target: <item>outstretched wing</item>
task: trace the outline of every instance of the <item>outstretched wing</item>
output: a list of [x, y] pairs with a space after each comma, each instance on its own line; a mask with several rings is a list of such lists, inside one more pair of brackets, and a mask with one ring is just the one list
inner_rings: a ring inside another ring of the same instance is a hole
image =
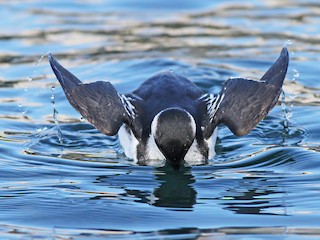
[[122, 104], [128, 100], [122, 99], [111, 83], [101, 81], [85, 84], [78, 79], [71, 73], [59, 64], [50, 53], [49, 58], [50, 64], [65, 93], [66, 96], [72, 106], [84, 117], [98, 129], [98, 130], [107, 135], [115, 135], [123, 123], [130, 121], [130, 117], [127, 112], [126, 108]]
[[205, 126], [204, 133], [204, 137], [209, 137], [218, 124], [223, 123], [236, 135], [241, 136], [249, 133], [268, 113], [272, 109], [276, 103], [282, 90], [282, 85], [287, 71], [289, 60], [288, 52], [286, 48], [283, 48], [279, 58], [277, 60], [263, 76], [260, 81], [256, 81], [242, 78], [231, 78], [226, 81], [221, 91], [217, 96], [209, 95], [203, 99], [205, 100], [207, 105], [208, 115], [203, 125]]

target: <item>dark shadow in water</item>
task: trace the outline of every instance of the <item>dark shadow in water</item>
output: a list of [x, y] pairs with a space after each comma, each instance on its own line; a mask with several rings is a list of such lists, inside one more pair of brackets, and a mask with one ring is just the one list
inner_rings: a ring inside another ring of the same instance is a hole
[[182, 167], [178, 170], [173, 170], [171, 166], [167, 166], [160, 169], [156, 169], [155, 174], [156, 180], [161, 184], [154, 191], [155, 200], [153, 204], [154, 206], [176, 208], [191, 208], [196, 202], [197, 193], [193, 185], [195, 183], [195, 179], [191, 172], [191, 168]]
[[[232, 172], [228, 172], [228, 167], [221, 172], [217, 167], [207, 168], [205, 165], [204, 170], [200, 168], [194, 170], [194, 174], [204, 176], [209, 174], [213, 178], [199, 179], [198, 185], [205, 184], [207, 188], [212, 188], [211, 197], [206, 198], [204, 204], [212, 204], [212, 200], [217, 205], [221, 205], [223, 209], [231, 211], [238, 214], [280, 215], [287, 216], [286, 190], [282, 183], [284, 176], [275, 174], [273, 171], [259, 171], [240, 169], [235, 171], [235, 177], [239, 174], [244, 176], [239, 178], [227, 178], [221, 182], [221, 173], [225, 172], [229, 175], [235, 170], [232, 166]], [[192, 167], [182, 167], [178, 170], [175, 170], [170, 166], [154, 168], [154, 178], [150, 180], [150, 184], [156, 186], [149, 188], [139, 189], [140, 183], [135, 187], [130, 186], [124, 188], [125, 193], [119, 194], [125, 199], [139, 203], [148, 204], [158, 207], [162, 207], [176, 211], [192, 211], [199, 200], [203, 202], [203, 200], [197, 198], [197, 191], [195, 187], [196, 179], [192, 172]], [[118, 184], [112, 176], [99, 176], [98, 182], [109, 185], [112, 182], [114, 186]], [[215, 170], [218, 171], [217, 175], [213, 174]], [[212, 171], [211, 175], [208, 171]]]
[[174, 170], [171, 166], [163, 166], [165, 167], [155, 168], [154, 172], [155, 180], [158, 182], [159, 186], [155, 188], [151, 194], [147, 192], [139, 190], [126, 190], [127, 195], [133, 195], [140, 200], [137, 201], [149, 204], [160, 207], [175, 208], [181, 210], [186, 210], [192, 208], [196, 201], [197, 193], [193, 186], [195, 182], [194, 176], [191, 173], [191, 168], [186, 167], [182, 167], [178, 170]]

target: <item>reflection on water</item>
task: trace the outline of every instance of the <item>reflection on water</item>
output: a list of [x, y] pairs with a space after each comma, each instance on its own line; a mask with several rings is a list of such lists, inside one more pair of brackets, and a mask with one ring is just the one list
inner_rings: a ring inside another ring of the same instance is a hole
[[[250, 172], [243, 172], [244, 177], [234, 180], [232, 186], [225, 188], [223, 192], [218, 192], [219, 196], [214, 200], [225, 209], [240, 214], [266, 214], [287, 215], [286, 210], [286, 196], [285, 187], [281, 182], [285, 179], [282, 175], [271, 177], [272, 172], [266, 172], [252, 171]], [[135, 202], [146, 203], [154, 206], [163, 207], [169, 209], [181, 211], [187, 210], [191, 211], [197, 200], [197, 192], [195, 186], [196, 180], [192, 173], [191, 168], [184, 167], [178, 171], [173, 170], [170, 166], [156, 169], [154, 173], [155, 180], [159, 185], [154, 188], [151, 192], [147, 191], [142, 191], [138, 189], [127, 189], [125, 195], [136, 198]], [[275, 197], [279, 200], [274, 201]], [[281, 195], [283, 199], [279, 198]], [[214, 183], [213, 188], [214, 191]]]
[[155, 169], [154, 175], [155, 177], [155, 181], [159, 184], [151, 193], [138, 190], [129, 190], [125, 192], [129, 195], [133, 195], [139, 199], [139, 202], [151, 204], [151, 205], [160, 207], [173, 208], [179, 210], [192, 208], [196, 201], [196, 197], [197, 193], [193, 186], [195, 179], [191, 173], [191, 169], [183, 167], [179, 170], [173, 170], [171, 166], [166, 166], [166, 167]]
[[183, 167], [178, 171], [173, 170], [171, 166], [167, 166], [165, 171], [156, 170], [155, 175], [156, 179], [160, 185], [160, 186], [155, 189], [152, 195], [154, 199], [151, 203], [156, 206], [163, 207], [184, 209], [185, 208], [190, 208], [196, 203], [196, 199], [197, 193], [193, 186], [195, 179], [191, 172], [191, 168], [187, 168]]
[[[307, 239], [319, 237], [319, 198], [320, 154], [319, 107], [320, 86], [317, 72], [320, 53], [319, 43], [320, 5], [315, 1], [252, 1], [247, 3], [219, 1], [184, 2], [179, 1], [152, 3], [142, 0], [133, 4], [130, 0], [112, 1], [71, 1], [67, 3], [42, 1], [0, 1], [0, 11], [2, 18], [0, 22], [0, 205], [0, 237], [6, 239], [47, 239], [138, 238], [162, 238], [193, 239], [200, 238], [246, 239], [262, 237], [273, 239]], [[286, 99], [283, 113], [280, 104], [246, 137], [236, 137], [224, 126], [220, 127], [216, 150], [217, 156], [205, 166], [183, 167], [177, 172], [169, 166], [158, 168], [135, 165], [130, 159], [126, 159], [116, 137], [105, 137], [84, 120], [71, 107], [51, 71], [43, 53], [50, 51], [66, 66], [84, 81], [106, 80], [112, 82], [120, 93], [130, 92], [156, 72], [170, 69], [189, 78], [206, 92], [217, 92], [225, 79], [238, 76], [255, 78], [264, 73], [277, 56], [280, 48], [290, 42], [290, 65], [284, 88]]]
[[[280, 195], [284, 195], [283, 189], [281, 190], [281, 178], [278, 179], [280, 182], [277, 183], [273, 182], [269, 183], [270, 179], [269, 177], [245, 177], [235, 186], [227, 190], [222, 198], [226, 199], [225, 203], [221, 204], [227, 209], [239, 214], [271, 214], [286, 215], [285, 209], [286, 207], [286, 203], [281, 201], [280, 197], [278, 201], [273, 201], [271, 196], [276, 194]], [[281, 209], [280, 212], [273, 213], [270, 209]], [[283, 208], [283, 213], [281, 210]]]

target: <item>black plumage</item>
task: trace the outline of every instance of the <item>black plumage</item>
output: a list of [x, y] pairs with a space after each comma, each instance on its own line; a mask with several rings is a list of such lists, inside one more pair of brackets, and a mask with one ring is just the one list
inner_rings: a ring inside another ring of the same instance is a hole
[[[231, 78], [225, 82], [220, 93], [216, 95], [205, 93], [198, 87], [186, 78], [170, 71], [157, 74], [146, 81], [133, 92], [126, 94], [118, 94], [112, 83], [99, 81], [92, 83], [84, 84], [57, 62], [50, 53], [49, 59], [51, 66], [65, 93], [71, 105], [100, 131], [107, 135], [116, 135], [120, 127], [125, 127], [127, 133], [132, 135], [137, 141], [135, 156], [127, 156], [134, 158], [139, 162], [148, 164], [148, 158], [152, 157], [148, 148], [150, 144], [150, 138], [154, 138], [156, 145], [165, 158], [179, 158], [178, 164], [181, 164], [189, 149], [180, 151], [176, 146], [186, 146], [190, 148], [194, 141], [199, 154], [193, 156], [202, 156], [202, 160], [208, 160], [210, 147], [207, 142], [218, 125], [223, 123], [236, 135], [244, 135], [251, 131], [268, 113], [276, 103], [281, 92], [284, 79], [288, 68], [289, 58], [287, 49], [283, 48], [279, 58], [262, 77], [260, 81], [241, 78]], [[157, 129], [152, 132], [153, 121]], [[192, 129], [183, 132], [184, 128]], [[162, 134], [155, 133], [160, 129]]]

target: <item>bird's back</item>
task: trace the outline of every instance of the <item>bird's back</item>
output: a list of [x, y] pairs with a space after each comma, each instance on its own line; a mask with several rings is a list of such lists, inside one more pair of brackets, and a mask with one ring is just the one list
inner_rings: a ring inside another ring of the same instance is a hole
[[188, 79], [182, 76], [176, 74], [172, 72], [162, 72], [152, 77], [145, 82], [137, 89], [133, 93], [143, 100], [145, 110], [148, 114], [148, 118], [151, 119], [158, 113], [163, 110], [167, 108], [173, 107], [177, 107], [186, 110], [192, 114], [196, 114], [195, 112], [197, 108], [198, 100], [203, 94], [202, 90]]

